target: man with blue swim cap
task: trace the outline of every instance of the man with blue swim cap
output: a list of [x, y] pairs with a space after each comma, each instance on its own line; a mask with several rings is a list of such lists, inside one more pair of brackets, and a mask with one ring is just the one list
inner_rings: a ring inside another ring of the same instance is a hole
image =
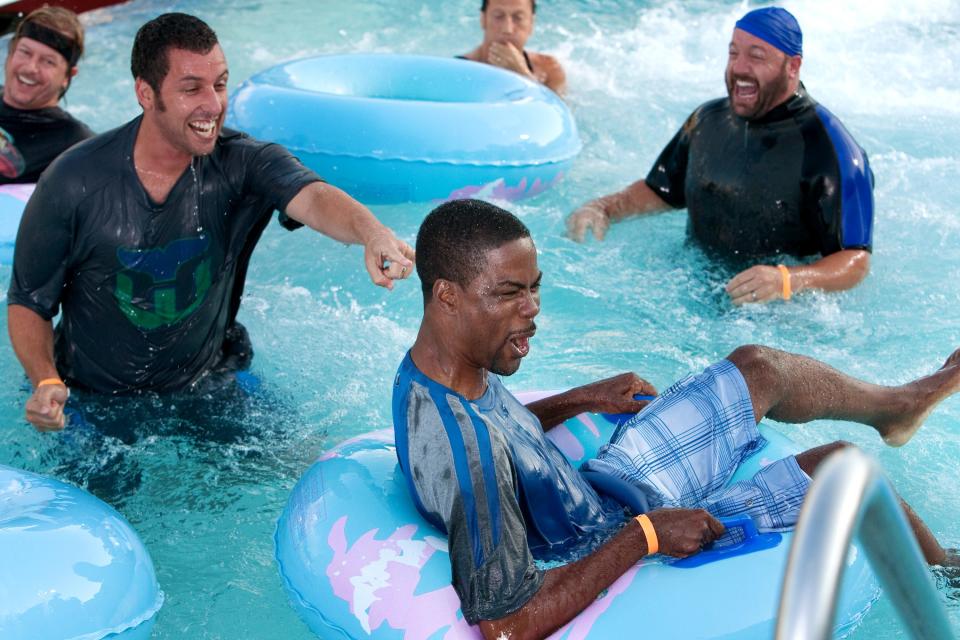
[[[833, 114], [809, 97], [799, 78], [802, 59], [802, 32], [795, 18], [783, 8], [771, 7], [752, 10], [737, 22], [731, 39], [725, 75], [728, 97], [700, 105], [662, 152], [646, 177], [621, 191], [586, 203], [567, 219], [568, 234], [581, 242], [589, 229], [602, 240], [610, 224], [632, 216], [685, 207], [689, 214], [688, 234], [711, 254], [740, 261], [761, 262], [736, 274], [725, 287], [734, 304], [787, 299], [803, 289], [842, 290], [856, 286], [869, 272], [874, 210], [873, 176], [865, 153]], [[816, 258], [787, 266], [781, 262], [784, 255]]]
[[[500, 378], [517, 372], [536, 335], [543, 277], [529, 229], [512, 214], [482, 200], [457, 200], [438, 206], [422, 223], [416, 242], [417, 263], [424, 299], [423, 317], [415, 342], [402, 360], [393, 384], [393, 418], [397, 456], [409, 493], [423, 517], [447, 534], [452, 580], [464, 617], [488, 638], [543, 638], [567, 623], [643, 556], [658, 552], [679, 557], [690, 556], [725, 532], [715, 517], [749, 514], [761, 529], [788, 529], [794, 525], [812, 474], [824, 457], [845, 443], [832, 443], [769, 463], [749, 480], [726, 485], [739, 463], [766, 443], [756, 424], [765, 417], [792, 424], [827, 417], [869, 424], [889, 445], [900, 446], [911, 438], [937, 403], [960, 389], [960, 349], [938, 371], [900, 387], [885, 387], [856, 380], [812, 359], [755, 345], [741, 347], [697, 376], [686, 377], [658, 396], [654, 386], [632, 373], [624, 373], [525, 405], [507, 390]], [[546, 437], [543, 432], [583, 412], [631, 413], [643, 410], [619, 428], [585, 470], [612, 477], [643, 493], [651, 510], [638, 519], [627, 518], [621, 505], [599, 494]], [[955, 551], [945, 551], [914, 513], [905, 509], [925, 558], [931, 564], [958, 564]], [[534, 561], [558, 555], [580, 559], [545, 571]], [[635, 393], [656, 396], [651, 402], [634, 400]]]
[[131, 56], [131, 69], [142, 114], [123, 126], [79, 144], [60, 156], [45, 172], [24, 211], [17, 238], [8, 301], [8, 326], [12, 345], [34, 389], [26, 404], [26, 418], [39, 430], [62, 430], [68, 385], [98, 394], [195, 391], [233, 384], [235, 372], [248, 368], [253, 352], [246, 329], [236, 320], [251, 254], [275, 211], [281, 211], [280, 222], [289, 229], [305, 225], [342, 243], [363, 245], [363, 263], [374, 284], [388, 288], [412, 271], [414, 251], [359, 202], [323, 180], [281, 147], [223, 127], [227, 108], [228, 64], [215, 33], [204, 21], [185, 13], [166, 13], [144, 24], [136, 35]]

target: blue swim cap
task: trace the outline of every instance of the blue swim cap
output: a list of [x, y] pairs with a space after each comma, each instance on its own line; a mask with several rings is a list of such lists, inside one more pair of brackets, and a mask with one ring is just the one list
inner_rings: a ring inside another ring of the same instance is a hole
[[796, 18], [785, 9], [777, 7], [765, 7], [748, 12], [736, 23], [735, 27], [761, 39], [790, 56], [802, 56], [802, 32]]

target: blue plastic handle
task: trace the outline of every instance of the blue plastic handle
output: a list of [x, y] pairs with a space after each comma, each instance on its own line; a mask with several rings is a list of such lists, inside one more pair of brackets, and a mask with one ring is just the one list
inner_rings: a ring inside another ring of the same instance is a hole
[[671, 566], [678, 568], [693, 568], [724, 559], [772, 548], [780, 544], [783, 535], [776, 533], [759, 533], [752, 519], [747, 515], [743, 514], [738, 516], [727, 518], [720, 518], [720, 522], [725, 526], [728, 532], [733, 529], [740, 529], [744, 539], [737, 543], [722, 545], [710, 545], [698, 554], [672, 562]]
[[[600, 413], [601, 416], [611, 423], [618, 426], [623, 422], [633, 417], [637, 413]], [[643, 400], [651, 401], [657, 396], [641, 394], [634, 394], [634, 400]]]

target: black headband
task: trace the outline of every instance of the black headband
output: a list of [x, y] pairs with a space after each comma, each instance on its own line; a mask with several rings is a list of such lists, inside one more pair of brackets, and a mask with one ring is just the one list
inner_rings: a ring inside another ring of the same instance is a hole
[[21, 25], [17, 37], [26, 37], [46, 45], [60, 53], [67, 62], [69, 68], [74, 67], [80, 56], [80, 49], [76, 42], [59, 32], [33, 21]]

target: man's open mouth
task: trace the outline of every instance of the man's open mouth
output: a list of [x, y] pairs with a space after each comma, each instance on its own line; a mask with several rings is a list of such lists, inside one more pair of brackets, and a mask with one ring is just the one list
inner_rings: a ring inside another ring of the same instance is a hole
[[530, 348], [530, 340], [536, 332], [535, 328], [527, 331], [512, 335], [508, 340], [514, 351], [519, 357], [524, 357], [529, 354]]

